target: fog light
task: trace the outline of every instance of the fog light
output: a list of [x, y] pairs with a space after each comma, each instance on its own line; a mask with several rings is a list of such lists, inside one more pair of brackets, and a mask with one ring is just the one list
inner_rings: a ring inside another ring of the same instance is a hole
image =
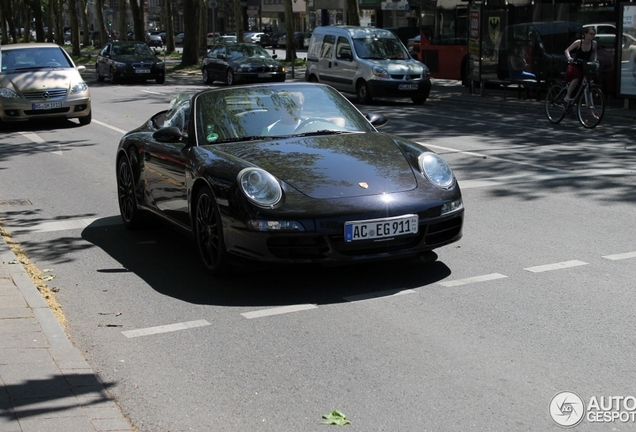
[[248, 226], [252, 229], [256, 231], [304, 231], [304, 227], [298, 222], [294, 221], [277, 221], [255, 220], [248, 220]]
[[461, 198], [458, 200], [444, 204], [442, 207], [441, 213], [442, 215], [454, 212], [459, 210], [463, 208], [463, 203]]

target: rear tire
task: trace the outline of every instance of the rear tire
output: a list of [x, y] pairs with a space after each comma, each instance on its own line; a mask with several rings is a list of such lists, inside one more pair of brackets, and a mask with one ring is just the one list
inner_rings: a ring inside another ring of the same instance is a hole
[[117, 165], [117, 177], [118, 199], [121, 217], [127, 229], [136, 229], [141, 227], [142, 223], [142, 216], [137, 204], [136, 189], [134, 172], [130, 163], [127, 158], [123, 156], [119, 158]]
[[551, 123], [556, 124], [560, 122], [565, 116], [566, 112], [565, 107], [565, 103], [563, 99], [567, 93], [567, 86], [558, 84], [554, 84], [547, 91], [545, 102], [545, 112], [548, 119]]
[[373, 99], [369, 89], [368, 84], [364, 81], [361, 80], [357, 85], [356, 89], [356, 93], [358, 101], [363, 104], [367, 104], [371, 103], [372, 99]]
[[595, 128], [600, 122], [604, 114], [605, 105], [604, 104], [604, 97], [600, 88], [591, 88], [588, 97], [592, 99], [588, 101], [584, 92], [579, 101], [577, 112], [580, 123], [586, 128]]

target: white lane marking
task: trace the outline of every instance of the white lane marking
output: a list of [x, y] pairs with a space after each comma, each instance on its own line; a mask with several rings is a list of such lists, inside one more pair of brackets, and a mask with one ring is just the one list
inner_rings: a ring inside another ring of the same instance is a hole
[[157, 92], [148, 90], [141, 90], [141, 92], [152, 94], [160, 95], [164, 95], [165, 94], [161, 92]]
[[[21, 135], [35, 143], [38, 144], [46, 146], [52, 145], [38, 135], [34, 133], [28, 132], [19, 132]], [[62, 145], [58, 144], [57, 145], [58, 150], [55, 150], [51, 151], [51, 153], [62, 156], [61, 146]]]
[[212, 324], [205, 320], [195, 320], [197, 321], [192, 321], [173, 324], [153, 327], [142, 329], [133, 330], [127, 331], [122, 331], [122, 334], [128, 338], [138, 337], [183, 330], [211, 325]]
[[282, 314], [289, 313], [317, 308], [317, 306], [313, 304], [303, 304], [299, 305], [285, 306], [244, 313], [241, 314], [244, 318], [251, 319]]
[[490, 274], [462, 279], [440, 282], [437, 284], [447, 287], [451, 287], [458, 286], [487, 281], [500, 279], [509, 277], [498, 273], [494, 273]]
[[106, 123], [93, 119], [92, 122], [108, 128], [120, 133], [123, 134], [127, 133], [127, 131], [120, 129], [107, 123]]
[[349, 302], [369, 300], [372, 299], [391, 297], [400, 296], [400, 295], [416, 293], [416, 291], [411, 289], [406, 289], [404, 290], [388, 290], [379, 292], [367, 293], [358, 295], [350, 296], [343, 297], [344, 300]]
[[86, 219], [71, 220], [47, 222], [42, 223], [28, 227], [17, 227], [13, 228], [9, 226], [4, 227], [12, 234], [33, 233], [39, 233], [64, 230], [81, 229], [85, 228], [92, 224], [95, 224], [92, 226], [109, 226], [119, 224], [121, 221], [109, 219], [103, 220], [98, 220], [98, 218], [88, 218]]
[[603, 256], [601, 257], [610, 260], [619, 260], [631, 258], [635, 258], [636, 256], [636, 252], [629, 252], [625, 253], [617, 254]]
[[568, 261], [550, 264], [532, 267], [525, 268], [523, 269], [531, 272], [537, 273], [568, 268], [579, 266], [588, 265], [588, 263], [577, 260]]
[[540, 174], [520, 175], [504, 176], [493, 178], [489, 178], [470, 180], [463, 180], [459, 182], [462, 189], [499, 186], [506, 185], [523, 183], [567, 179], [572, 178], [593, 177], [629, 175], [633, 175], [635, 171], [631, 169], [626, 169], [617, 168], [613, 169], [607, 169], [572, 171], [561, 173]]

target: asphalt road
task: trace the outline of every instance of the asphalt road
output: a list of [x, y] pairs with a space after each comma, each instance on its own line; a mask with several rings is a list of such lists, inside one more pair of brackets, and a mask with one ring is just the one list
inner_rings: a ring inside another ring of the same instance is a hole
[[[83, 128], [71, 121], [63, 125], [31, 125], [5, 132], [0, 147], [1, 200], [25, 200], [22, 205], [0, 206], [0, 221], [41, 269], [50, 269], [69, 324], [68, 333], [109, 389], [122, 410], [140, 431], [322, 431], [321, 416], [337, 408], [349, 417], [351, 431], [559, 430], [549, 411], [552, 398], [563, 390], [575, 392], [588, 402], [591, 397], [634, 396], [636, 344], [636, 306], [633, 301], [636, 254], [634, 210], [636, 156], [631, 125], [608, 117], [598, 129], [586, 131], [571, 120], [559, 126], [549, 125], [538, 108], [460, 103], [434, 96], [420, 108], [407, 101], [377, 101], [361, 110], [385, 113], [390, 122], [381, 130], [422, 142], [449, 160], [463, 189], [466, 214], [463, 240], [438, 250], [439, 260], [433, 264], [411, 261], [332, 268], [255, 266], [228, 280], [219, 281], [206, 276], [190, 239], [159, 224], [138, 232], [125, 231], [117, 207], [114, 155], [121, 134], [142, 124], [154, 112], [164, 109], [174, 93], [204, 88], [195, 81], [180, 84], [170, 79], [165, 85], [90, 83], [94, 103], [93, 123]], [[577, 430], [631, 430], [634, 422], [597, 423], [586, 418]]]

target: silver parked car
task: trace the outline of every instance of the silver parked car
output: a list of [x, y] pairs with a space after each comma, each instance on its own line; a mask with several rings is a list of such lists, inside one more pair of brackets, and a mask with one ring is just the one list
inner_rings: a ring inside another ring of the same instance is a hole
[[86, 66], [76, 66], [64, 49], [53, 43], [28, 43], [7, 45], [0, 47], [0, 121], [5, 122], [15, 122], [39, 119], [58, 118], [68, 119], [77, 118], [82, 126], [91, 123], [91, 98], [88, 86], [80, 74]]

